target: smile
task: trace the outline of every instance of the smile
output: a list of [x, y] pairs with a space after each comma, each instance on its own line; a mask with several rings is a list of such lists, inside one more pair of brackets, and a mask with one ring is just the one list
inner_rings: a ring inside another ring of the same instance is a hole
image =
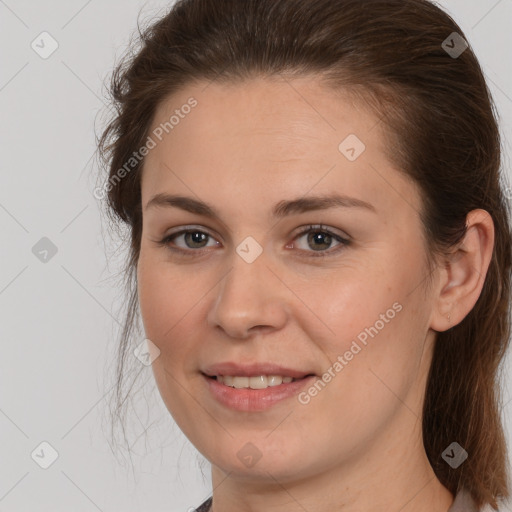
[[264, 411], [287, 399], [295, 396], [313, 380], [316, 376], [310, 374], [300, 378], [295, 378], [288, 376], [270, 375], [250, 376], [209, 376], [203, 374], [210, 396], [218, 403], [229, 409], [238, 411], [253, 412]]
[[248, 377], [246, 376], [230, 376], [226, 375], [224, 376], [220, 375], [216, 377], [217, 381], [224, 384], [224, 385], [239, 389], [245, 388], [256, 389], [264, 389], [268, 387], [278, 386], [284, 383], [289, 383], [293, 381], [298, 380], [288, 376], [272, 375], [264, 375]]

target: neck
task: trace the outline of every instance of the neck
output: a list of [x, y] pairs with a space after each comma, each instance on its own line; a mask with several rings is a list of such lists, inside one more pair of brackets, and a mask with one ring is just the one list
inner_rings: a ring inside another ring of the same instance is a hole
[[[365, 453], [352, 462], [329, 468], [321, 474], [308, 475], [294, 480], [288, 475], [272, 475], [271, 467], [256, 480], [230, 472], [225, 472], [212, 464], [213, 503], [212, 512], [310, 512], [334, 511], [339, 512], [381, 512], [385, 510], [394, 510], [402, 512], [448, 512], [455, 498], [436, 477], [424, 450], [421, 432], [421, 422], [414, 418], [416, 427], [408, 440], [405, 436], [389, 436], [386, 431], [373, 446], [365, 448]], [[389, 438], [397, 440], [391, 444]], [[390, 432], [395, 427], [390, 424]]]

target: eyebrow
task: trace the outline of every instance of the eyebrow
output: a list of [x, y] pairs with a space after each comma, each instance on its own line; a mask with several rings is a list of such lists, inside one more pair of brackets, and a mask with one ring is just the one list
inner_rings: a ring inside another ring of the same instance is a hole
[[[286, 216], [317, 210], [321, 210], [338, 207], [345, 208], [351, 207], [364, 209], [377, 214], [375, 207], [369, 203], [359, 199], [343, 195], [328, 195], [304, 197], [290, 200], [284, 200], [277, 203], [272, 210], [272, 218], [282, 218]], [[186, 211], [213, 219], [220, 219], [220, 214], [212, 205], [190, 197], [179, 195], [174, 195], [163, 193], [159, 193], [152, 197], [145, 206], [145, 210], [156, 207], [175, 207]]]

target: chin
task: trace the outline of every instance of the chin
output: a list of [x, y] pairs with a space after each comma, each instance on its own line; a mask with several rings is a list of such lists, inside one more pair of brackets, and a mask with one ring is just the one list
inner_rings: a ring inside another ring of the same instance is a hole
[[259, 440], [242, 442], [234, 440], [227, 436], [225, 445], [216, 442], [214, 449], [216, 453], [203, 454], [215, 466], [234, 479], [265, 481], [275, 482], [275, 480], [282, 482], [292, 479], [301, 478], [302, 469], [308, 464], [304, 457], [304, 445], [298, 444], [295, 453], [291, 446], [286, 446], [282, 439], [275, 439], [275, 444], [264, 438]]

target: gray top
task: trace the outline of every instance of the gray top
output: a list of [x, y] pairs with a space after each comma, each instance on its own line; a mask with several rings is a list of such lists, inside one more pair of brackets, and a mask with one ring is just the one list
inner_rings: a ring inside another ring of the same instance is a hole
[[[464, 489], [460, 490], [455, 497], [454, 501], [448, 512], [481, 512], [477, 507], [472, 498], [469, 492]], [[210, 508], [212, 503], [212, 497], [210, 497], [197, 508], [195, 512], [210, 512]]]
[[480, 512], [480, 509], [476, 505], [473, 500], [469, 492], [462, 488], [456, 495], [453, 503], [448, 512]]

